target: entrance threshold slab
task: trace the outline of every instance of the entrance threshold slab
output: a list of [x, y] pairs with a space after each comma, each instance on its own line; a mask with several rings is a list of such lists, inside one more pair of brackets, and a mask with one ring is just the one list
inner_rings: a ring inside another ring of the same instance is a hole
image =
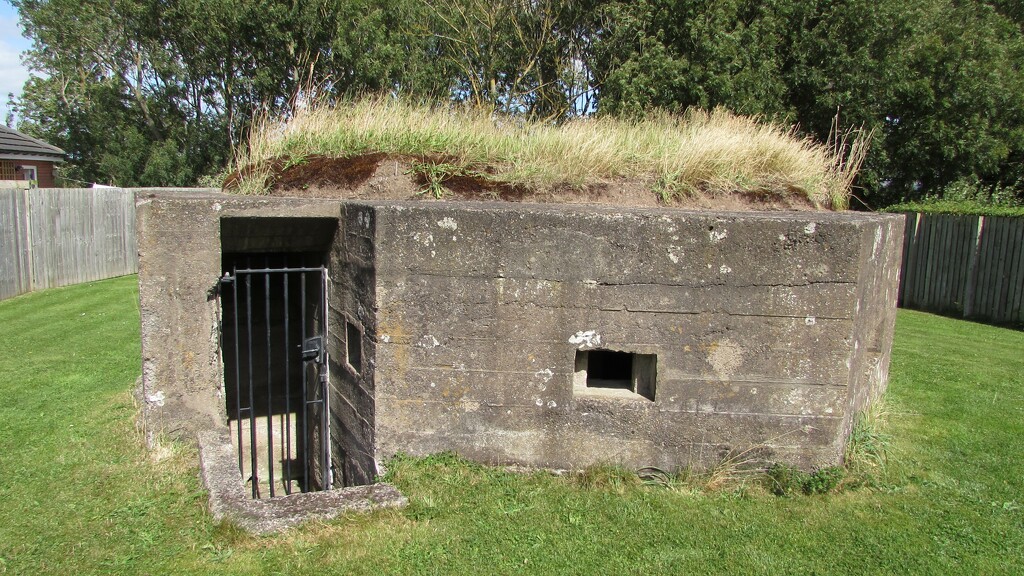
[[397, 488], [385, 482], [318, 492], [298, 493], [273, 498], [253, 499], [244, 485], [236, 463], [236, 455], [227, 429], [198, 432], [198, 440], [202, 480], [209, 493], [210, 510], [216, 520], [225, 519], [248, 531], [258, 534], [275, 533], [313, 519], [326, 520], [351, 512], [368, 512], [376, 509], [404, 507], [408, 501]]

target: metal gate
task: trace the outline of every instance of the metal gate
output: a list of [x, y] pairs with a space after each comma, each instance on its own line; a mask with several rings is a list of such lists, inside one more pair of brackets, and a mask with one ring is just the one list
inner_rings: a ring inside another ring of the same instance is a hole
[[287, 258], [279, 259], [283, 266], [270, 268], [271, 258], [266, 256], [263, 267], [250, 266], [251, 258], [245, 258], [245, 267], [234, 266], [220, 278], [221, 343], [224, 366], [228, 417], [237, 450], [239, 473], [251, 484], [252, 498], [330, 489], [332, 484], [330, 444], [327, 337], [327, 275], [325, 267], [289, 267]]

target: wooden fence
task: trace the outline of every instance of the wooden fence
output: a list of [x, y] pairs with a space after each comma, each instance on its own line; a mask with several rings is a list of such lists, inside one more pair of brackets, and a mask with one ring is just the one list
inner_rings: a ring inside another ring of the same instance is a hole
[[907, 213], [899, 302], [902, 307], [959, 314], [963, 317], [998, 322], [1024, 323], [1022, 304], [1024, 297], [1024, 218], [971, 216]]
[[108, 278], [137, 272], [137, 258], [135, 224], [135, 195], [133, 190], [112, 188], [0, 190], [0, 300], [30, 291]]

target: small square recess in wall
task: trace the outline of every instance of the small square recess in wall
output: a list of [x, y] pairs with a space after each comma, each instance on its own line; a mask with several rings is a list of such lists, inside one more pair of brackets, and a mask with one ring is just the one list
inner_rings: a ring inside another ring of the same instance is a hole
[[609, 350], [577, 350], [575, 358], [574, 383], [574, 393], [588, 395], [655, 401], [657, 366], [657, 356], [652, 354], [641, 354]]

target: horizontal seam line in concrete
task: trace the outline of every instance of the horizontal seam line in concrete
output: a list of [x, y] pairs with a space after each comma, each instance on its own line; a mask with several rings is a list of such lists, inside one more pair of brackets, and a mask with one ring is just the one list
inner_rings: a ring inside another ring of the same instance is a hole
[[[477, 400], [471, 400], [460, 398], [437, 400], [425, 398], [408, 398], [386, 397], [387, 401], [396, 405], [411, 404], [442, 404], [449, 405], [455, 403], [469, 402], [492, 408], [522, 408], [551, 410], [535, 403], [495, 403]], [[845, 416], [840, 416], [767, 412], [710, 411], [694, 410], [675, 410], [659, 409], [659, 412], [681, 414], [740, 416], [795, 418], [821, 420], [842, 420]], [[582, 415], [592, 414], [592, 411], [580, 410], [573, 410], [573, 412]], [[645, 404], [653, 408], [658, 408], [656, 403], [648, 402]], [[609, 400], [622, 400], [629, 401], [629, 398], [609, 398]]]
[[[738, 379], [722, 380], [712, 377], [702, 377], [683, 378], [675, 377], [660, 379], [659, 382], [699, 382], [719, 384], [729, 384], [733, 383], [767, 385], [781, 385], [811, 387], [831, 387], [841, 389], [847, 388], [848, 384], [831, 384], [824, 382], [812, 382], [792, 380], [752, 379]], [[417, 366], [407, 367], [411, 371], [448, 372], [468, 372], [490, 374], [515, 374], [533, 376], [538, 376], [538, 371], [522, 371], [467, 368], [457, 368], [445, 365], [436, 366]], [[572, 376], [574, 372], [552, 372], [550, 379], [552, 380], [558, 377]]]
[[[419, 345], [420, 338], [408, 337], [397, 338], [384, 333], [383, 335], [388, 336], [388, 341], [383, 341], [379, 337], [373, 341], [377, 344], [422, 348], [426, 350], [447, 346], [439, 342], [437, 346], [433, 346], [429, 348]], [[551, 344], [577, 346], [564, 340], [523, 339], [509, 338], [502, 338], [502, 343], [509, 343], [524, 342], [534, 344]], [[466, 336], [445, 336], [445, 341], [470, 341], [493, 342], [494, 338]], [[666, 349], [664, 342], [632, 342], [629, 347], [636, 348]], [[795, 354], [801, 353], [801, 350], [790, 347], [773, 347], [764, 349], [770, 351], [790, 351]], [[601, 346], [595, 346], [586, 348], [576, 348], [582, 351], [608, 349]], [[738, 346], [742, 348], [753, 348], [751, 347]], [[619, 349], [614, 345], [612, 349]], [[425, 336], [434, 336], [432, 333]]]
[[[554, 284], [579, 284], [589, 288], [598, 287], [635, 287], [640, 286], [682, 288], [711, 288], [718, 287], [741, 288], [799, 288], [824, 284], [830, 284], [840, 286], [855, 286], [859, 283], [854, 280], [810, 280], [802, 282], [767, 284], [734, 284], [726, 282], [712, 282], [693, 284], [688, 284], [661, 282], [624, 282], [620, 283], [573, 279], [569, 280], [562, 280], [539, 277], [521, 276], [474, 275], [468, 274], [457, 278], [461, 280], [509, 280], [542, 282]], [[424, 277], [453, 279], [452, 271], [445, 273], [406, 269], [404, 276], [409, 277]]]
[[846, 384], [831, 384], [827, 382], [813, 382], [797, 380], [757, 379], [744, 379], [740, 378], [727, 380], [719, 380], [714, 378], [696, 376], [692, 377], [676, 377], [659, 380], [661, 382], [712, 382], [716, 384], [726, 384], [737, 383], [741, 384], [788, 385], [795, 385], [807, 387], [829, 387], [845, 389], [849, 386]]
[[748, 412], [726, 411], [713, 411], [689, 410], [660, 410], [662, 412], [718, 415], [741, 416], [774, 417], [789, 418], [798, 418], [820, 420], [842, 420], [845, 416], [803, 414], [765, 412]]

